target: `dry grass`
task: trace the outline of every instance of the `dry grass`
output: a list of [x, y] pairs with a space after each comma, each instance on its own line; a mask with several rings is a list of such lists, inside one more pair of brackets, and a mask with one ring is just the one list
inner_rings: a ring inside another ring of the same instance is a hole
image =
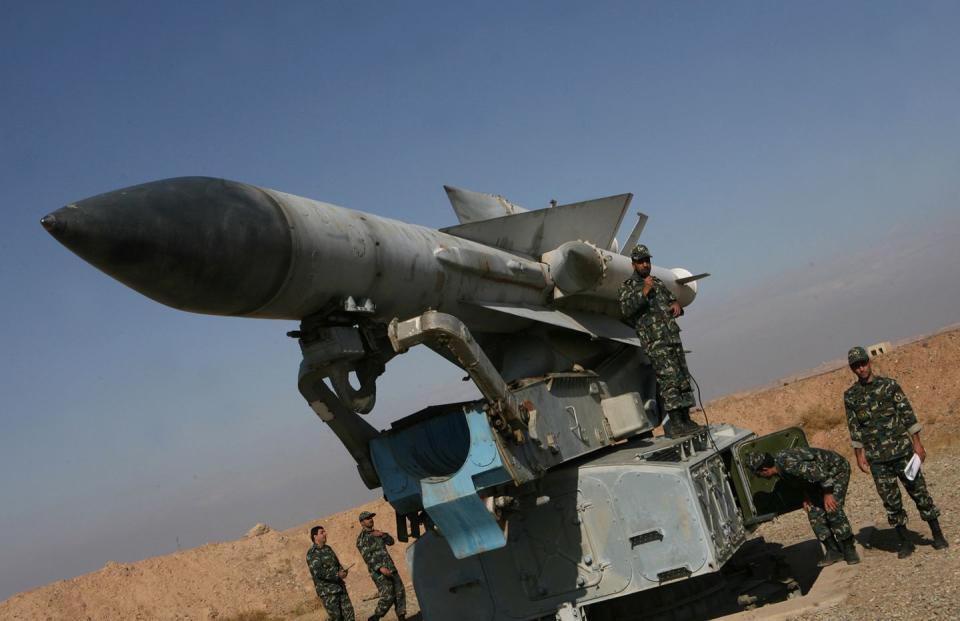
[[321, 610], [322, 604], [318, 597], [314, 597], [302, 601], [291, 610], [290, 614], [294, 617], [298, 617]]
[[798, 417], [798, 422], [808, 436], [817, 432], [831, 430], [844, 422], [842, 413], [838, 413], [825, 406], [820, 404], [816, 404], [801, 411]]

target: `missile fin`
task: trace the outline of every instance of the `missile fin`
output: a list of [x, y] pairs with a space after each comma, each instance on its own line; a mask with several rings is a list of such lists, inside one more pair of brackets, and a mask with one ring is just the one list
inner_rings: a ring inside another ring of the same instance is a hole
[[538, 257], [568, 241], [580, 240], [590, 242], [601, 248], [609, 248], [632, 198], [632, 194], [622, 194], [608, 197], [526, 212], [479, 221], [474, 221], [440, 230], [448, 234], [530, 257]]
[[472, 191], [445, 185], [444, 189], [460, 223], [465, 224], [520, 213], [526, 212], [526, 209], [510, 202], [502, 196]]
[[556, 326], [584, 333], [596, 338], [603, 338], [639, 347], [640, 343], [634, 331], [624, 324], [614, 318], [589, 312], [572, 309], [566, 309], [562, 311], [539, 307], [477, 302], [472, 304], [480, 307], [532, 320], [537, 322]]
[[621, 254], [629, 256], [633, 248], [637, 243], [648, 219], [648, 217], [645, 213], [637, 212], [638, 220], [634, 227], [625, 244], [621, 250]]
[[680, 285], [685, 285], [689, 283], [697, 281], [710, 276], [710, 273], [703, 273], [676, 279], [676, 283]]

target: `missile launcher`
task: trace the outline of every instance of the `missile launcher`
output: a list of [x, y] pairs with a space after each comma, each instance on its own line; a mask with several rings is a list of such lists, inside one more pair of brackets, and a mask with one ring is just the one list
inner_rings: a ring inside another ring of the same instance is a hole
[[[425, 620], [575, 619], [600, 614], [605, 603], [720, 570], [756, 523], [799, 506], [796, 496], [771, 495], [740, 466], [740, 456], [760, 441], [764, 447], [806, 443], [796, 432], [758, 440], [752, 432], [720, 424], [674, 440], [652, 434], [663, 418], [654, 372], [632, 329], [621, 321], [616, 289], [633, 272], [630, 259], [619, 251], [615, 236], [630, 206], [630, 193], [530, 211], [497, 196], [446, 187], [460, 224], [436, 230], [233, 181], [191, 176], [152, 182], [80, 200], [43, 217], [42, 227], [77, 255], [134, 290], [173, 308], [204, 314], [298, 320], [297, 338], [303, 354], [297, 385], [313, 412], [332, 429], [356, 462], [361, 480], [370, 488], [380, 487], [396, 511], [399, 539], [418, 538], [408, 552]], [[390, 429], [377, 431], [363, 416], [376, 407], [376, 381], [393, 359], [422, 344], [466, 371], [483, 398], [467, 403], [439, 404], [394, 421]], [[702, 274], [654, 266], [652, 271], [685, 306], [693, 303]], [[647, 217], [641, 214], [624, 251], [639, 239]]]

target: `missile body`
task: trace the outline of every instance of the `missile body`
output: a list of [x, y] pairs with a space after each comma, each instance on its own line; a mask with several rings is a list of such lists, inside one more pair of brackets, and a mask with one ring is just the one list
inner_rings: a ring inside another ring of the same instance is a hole
[[[64, 207], [42, 218], [42, 225], [59, 241], [89, 263], [141, 293], [168, 306], [197, 313], [281, 319], [302, 319], [351, 301], [359, 311], [378, 323], [415, 316], [431, 308], [457, 316], [475, 332], [512, 332], [530, 324], [533, 318], [502, 312], [503, 307], [548, 309], [555, 298], [566, 297], [564, 307], [597, 311], [596, 298], [614, 303], [618, 286], [632, 272], [629, 259], [583, 242], [572, 241], [540, 257], [527, 256], [439, 231], [243, 183], [203, 177], [183, 177], [147, 183], [95, 196]], [[674, 273], [659, 267], [653, 269], [686, 305], [696, 293], [696, 283], [677, 285]], [[617, 316], [616, 305], [607, 303], [600, 312]]]
[[95, 196], [61, 208], [41, 220], [46, 229], [73, 252], [114, 278], [156, 301], [183, 310], [207, 314], [300, 320], [346, 297], [374, 302], [370, 317], [385, 323], [394, 317], [410, 317], [428, 308], [441, 308], [484, 326], [491, 312], [463, 304], [463, 300], [510, 301], [535, 305], [544, 304], [552, 286], [543, 264], [431, 229], [241, 183], [217, 179], [191, 177], [152, 182]]

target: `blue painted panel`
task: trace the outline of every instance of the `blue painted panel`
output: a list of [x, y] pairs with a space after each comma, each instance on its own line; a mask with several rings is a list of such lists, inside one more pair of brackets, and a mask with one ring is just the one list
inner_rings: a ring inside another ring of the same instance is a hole
[[[437, 526], [458, 559], [506, 546], [506, 539], [494, 516], [487, 510], [478, 494], [481, 489], [509, 482], [511, 478], [505, 468], [484, 411], [456, 411], [431, 418], [399, 430], [387, 432], [371, 442], [372, 457], [387, 499], [400, 514], [409, 514], [423, 508]], [[459, 461], [459, 468], [452, 470], [455, 461]], [[482, 480], [482, 486], [477, 486], [477, 480]]]

